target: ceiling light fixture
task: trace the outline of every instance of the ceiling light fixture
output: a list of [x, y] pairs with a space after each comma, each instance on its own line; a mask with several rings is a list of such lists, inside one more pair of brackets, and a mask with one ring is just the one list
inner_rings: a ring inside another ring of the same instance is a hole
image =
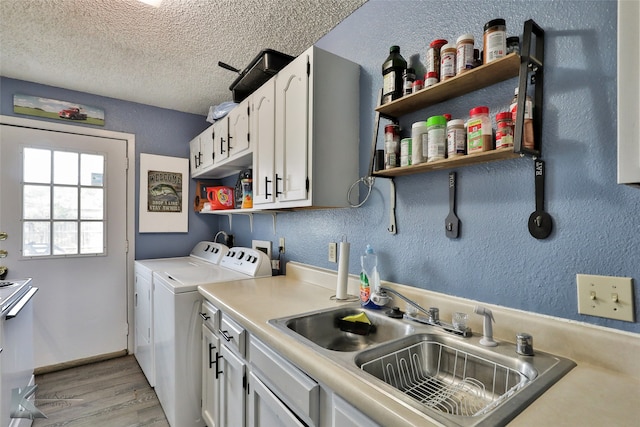
[[147, 4], [157, 8], [158, 7], [159, 7], [162, 1], [163, 0], [137, 0], [139, 1]]

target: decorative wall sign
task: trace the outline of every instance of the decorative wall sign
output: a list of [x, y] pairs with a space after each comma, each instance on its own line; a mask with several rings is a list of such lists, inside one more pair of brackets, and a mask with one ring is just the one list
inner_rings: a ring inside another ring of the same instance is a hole
[[21, 94], [14, 94], [14, 113], [28, 115], [43, 118], [101, 126], [105, 125], [104, 110], [100, 108], [71, 102], [51, 99]]
[[139, 233], [152, 232], [188, 232], [188, 209], [185, 204], [185, 199], [189, 194], [188, 188], [189, 180], [189, 159], [179, 158], [141, 153], [140, 158]]

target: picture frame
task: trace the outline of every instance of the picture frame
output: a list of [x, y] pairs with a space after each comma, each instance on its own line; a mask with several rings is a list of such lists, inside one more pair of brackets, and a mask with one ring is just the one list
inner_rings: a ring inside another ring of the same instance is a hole
[[188, 233], [188, 214], [190, 210], [188, 205], [189, 185], [189, 159], [182, 158], [140, 153], [140, 175], [139, 222], [138, 229], [140, 233]]
[[67, 101], [22, 94], [14, 94], [13, 100], [14, 108], [14, 113], [48, 119], [58, 120], [76, 124], [85, 124], [97, 126], [105, 126], [105, 114], [103, 109], [98, 107]]

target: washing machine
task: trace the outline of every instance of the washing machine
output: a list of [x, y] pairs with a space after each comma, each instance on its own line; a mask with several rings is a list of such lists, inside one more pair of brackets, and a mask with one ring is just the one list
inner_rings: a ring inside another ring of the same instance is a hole
[[134, 292], [134, 354], [151, 387], [155, 387], [155, 368], [154, 333], [153, 288], [153, 271], [170, 271], [185, 268], [208, 267], [219, 264], [222, 259], [228, 252], [229, 248], [223, 244], [207, 241], [202, 241], [196, 244], [188, 256], [180, 257], [150, 259], [144, 260], [136, 260], [134, 264], [135, 277]]
[[200, 427], [206, 425], [201, 413], [201, 395], [202, 383], [201, 360], [201, 338], [202, 320], [199, 313], [202, 301], [202, 297], [197, 290], [198, 285], [227, 282], [245, 279], [272, 276], [271, 261], [266, 254], [256, 249], [238, 247], [229, 249], [218, 265], [203, 266], [199, 265], [172, 268], [165, 271], [154, 271], [153, 276], [154, 345], [155, 361], [155, 391], [171, 427]]

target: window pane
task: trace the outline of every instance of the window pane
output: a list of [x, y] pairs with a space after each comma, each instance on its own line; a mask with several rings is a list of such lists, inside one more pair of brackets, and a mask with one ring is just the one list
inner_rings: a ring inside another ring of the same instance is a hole
[[53, 255], [61, 255], [65, 254], [69, 255], [78, 253], [78, 226], [77, 222], [53, 222]]
[[78, 185], [78, 154], [71, 152], [64, 152], [56, 151], [54, 154], [54, 184], [59, 184]]
[[82, 154], [81, 157], [81, 185], [88, 186], [96, 186], [103, 187], [104, 160], [104, 156], [100, 155]]
[[53, 219], [78, 219], [78, 191], [77, 187], [63, 187], [55, 186], [54, 188]]
[[23, 185], [23, 219], [50, 219], [50, 209], [51, 205], [50, 198], [50, 186], [34, 185]]
[[24, 182], [37, 183], [51, 183], [51, 154], [50, 150], [29, 148], [24, 148], [23, 176]]
[[104, 253], [103, 245], [104, 239], [103, 235], [104, 233], [103, 222], [81, 222], [80, 226], [81, 228], [81, 247], [80, 252], [81, 254], [96, 253]]
[[103, 189], [99, 188], [81, 188], [81, 219], [93, 219], [102, 220], [104, 216], [103, 213]]
[[23, 256], [43, 256], [50, 255], [50, 223], [41, 221], [40, 222], [30, 221], [25, 221], [23, 224]]

